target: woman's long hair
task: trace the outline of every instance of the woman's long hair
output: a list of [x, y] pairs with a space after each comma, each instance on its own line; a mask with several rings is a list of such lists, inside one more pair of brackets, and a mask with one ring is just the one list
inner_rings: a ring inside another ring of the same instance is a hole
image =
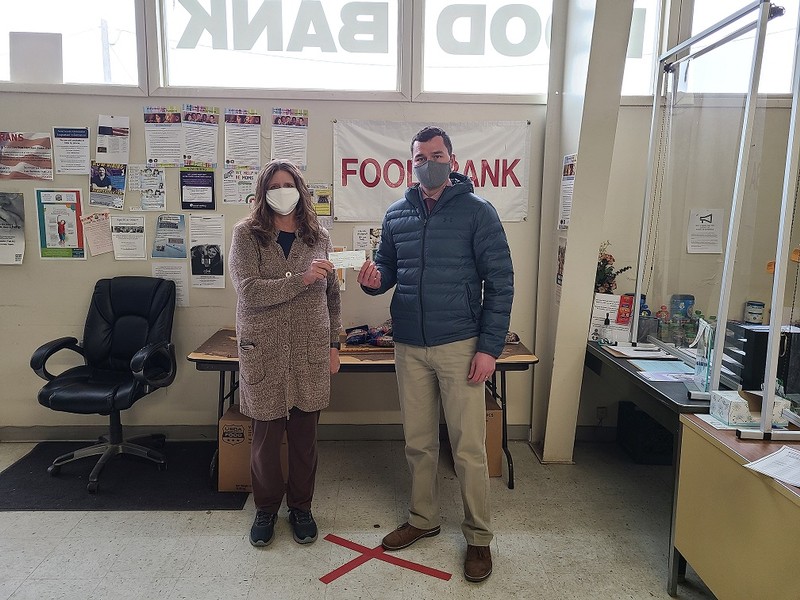
[[266, 245], [277, 235], [275, 224], [275, 212], [269, 205], [266, 199], [269, 182], [278, 171], [285, 171], [291, 175], [300, 196], [295, 212], [298, 236], [307, 246], [313, 246], [318, 242], [320, 235], [320, 227], [312, 204], [310, 192], [299, 169], [292, 162], [283, 160], [273, 160], [263, 167], [258, 176], [257, 181], [255, 198], [250, 216], [245, 219], [253, 233], [260, 243]]

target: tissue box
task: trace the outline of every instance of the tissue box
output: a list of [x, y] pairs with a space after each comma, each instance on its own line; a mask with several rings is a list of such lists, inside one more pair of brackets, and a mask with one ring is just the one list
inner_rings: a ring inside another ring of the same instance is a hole
[[[754, 427], [760, 425], [761, 411], [763, 397], [761, 392], [741, 391], [712, 391], [710, 402], [710, 414], [727, 425], [735, 426]], [[783, 398], [775, 397], [773, 412], [773, 426], [779, 426], [783, 427], [788, 425], [788, 420], [782, 416], [783, 409], [791, 407], [789, 401]]]

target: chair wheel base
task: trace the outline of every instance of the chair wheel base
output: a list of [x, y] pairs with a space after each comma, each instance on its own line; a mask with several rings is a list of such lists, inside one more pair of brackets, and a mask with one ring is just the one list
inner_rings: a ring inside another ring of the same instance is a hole
[[161, 463], [159, 463], [157, 464], [159, 472], [160, 471], [166, 471], [167, 469], [167, 463], [165, 462]]
[[54, 465], [50, 465], [47, 469], [47, 473], [52, 476], [57, 476], [60, 472], [60, 466]]
[[99, 486], [99, 482], [93, 481], [88, 483], [87, 487], [87, 491], [91, 494], [95, 494], [98, 490]]

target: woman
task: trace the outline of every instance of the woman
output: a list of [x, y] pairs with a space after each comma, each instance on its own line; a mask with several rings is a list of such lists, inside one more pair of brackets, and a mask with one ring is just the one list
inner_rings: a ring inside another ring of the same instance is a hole
[[[317, 462], [316, 436], [319, 412], [329, 405], [330, 375], [339, 370], [340, 293], [333, 265], [327, 258], [332, 248], [328, 232], [319, 225], [312, 207], [311, 196], [298, 168], [291, 162], [276, 160], [266, 165], [258, 176], [255, 201], [250, 215], [234, 227], [229, 257], [230, 275], [238, 296], [236, 319], [240, 366], [240, 411], [253, 419], [253, 439], [251, 455], [251, 472], [254, 501], [257, 511], [250, 533], [250, 542], [255, 546], [266, 546], [272, 542], [277, 514], [285, 492], [294, 539], [299, 543], [311, 543], [317, 539], [317, 527], [311, 512]], [[284, 430], [288, 441], [288, 485], [284, 485], [279, 456]]]

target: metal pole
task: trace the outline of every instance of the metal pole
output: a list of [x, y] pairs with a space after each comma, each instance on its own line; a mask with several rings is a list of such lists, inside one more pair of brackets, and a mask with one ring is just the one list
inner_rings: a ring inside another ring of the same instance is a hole
[[746, 183], [745, 179], [749, 160], [753, 131], [753, 122], [755, 115], [757, 94], [761, 71], [762, 59], [770, 6], [766, 1], [760, 6], [751, 71], [750, 84], [746, 99], [742, 135], [740, 142], [739, 152], [724, 263], [721, 280], [721, 289], [717, 315], [716, 330], [714, 334], [714, 346], [711, 377], [711, 390], [719, 389], [720, 374], [725, 340], [726, 323], [730, 302], [730, 294], [736, 257], [737, 243]]

